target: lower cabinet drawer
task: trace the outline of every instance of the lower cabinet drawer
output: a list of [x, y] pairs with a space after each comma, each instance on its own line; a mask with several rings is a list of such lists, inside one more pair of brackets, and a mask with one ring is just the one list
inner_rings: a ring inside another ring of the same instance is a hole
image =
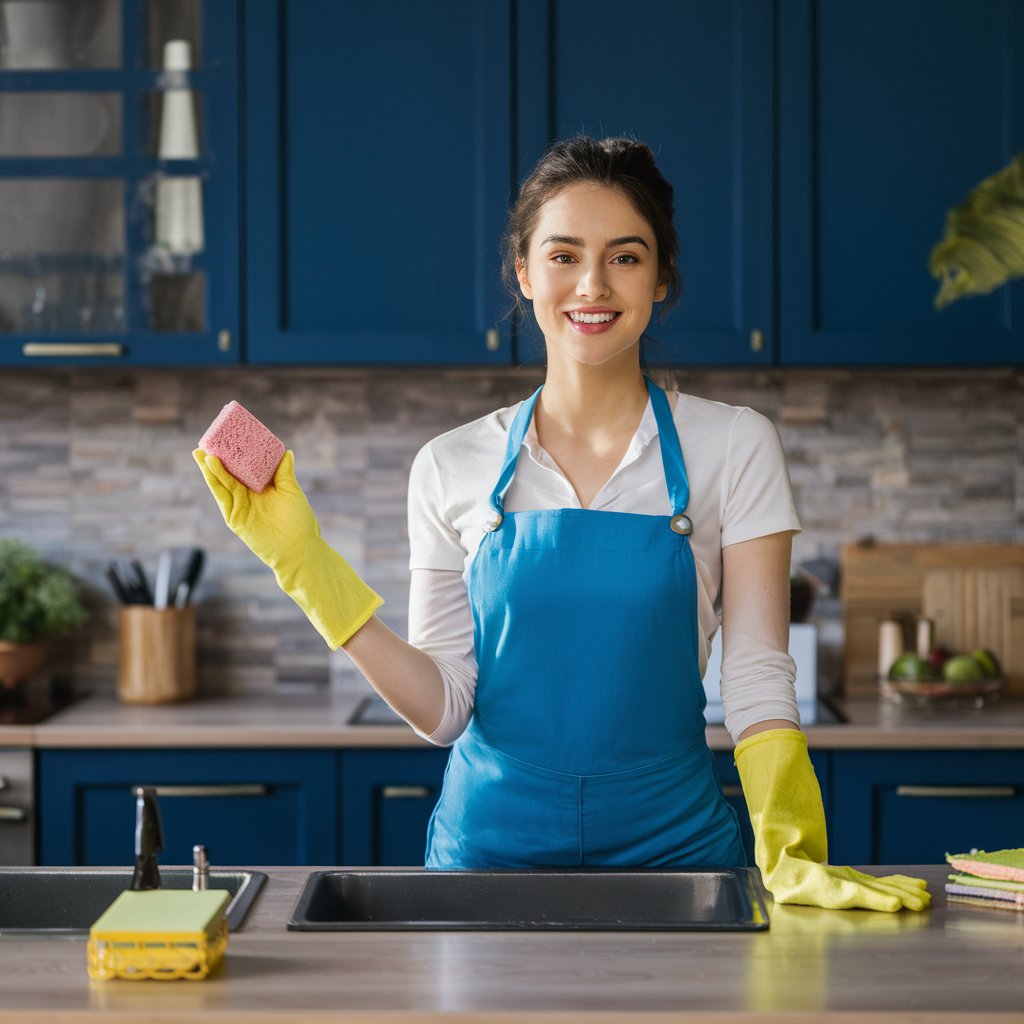
[[39, 753], [40, 831], [39, 858], [42, 865], [114, 866], [134, 863], [135, 800], [130, 789], [136, 785], [156, 786], [163, 828], [164, 849], [159, 858], [161, 864], [191, 864], [193, 844], [206, 844], [213, 866], [334, 864], [336, 852], [336, 754], [332, 751], [248, 750], [44, 750]]

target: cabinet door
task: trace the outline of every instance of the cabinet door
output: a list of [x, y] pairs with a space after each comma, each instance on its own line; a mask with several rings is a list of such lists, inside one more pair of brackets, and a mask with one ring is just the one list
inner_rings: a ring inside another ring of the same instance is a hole
[[[517, 155], [520, 177], [525, 176], [550, 142], [582, 132], [600, 137], [626, 134], [650, 145], [664, 174], [674, 186], [683, 294], [663, 324], [653, 317], [648, 333], [657, 343], [648, 350], [650, 364], [771, 364], [773, 347], [772, 140], [773, 25], [771, 4], [746, 0], [705, 3], [694, 0], [651, 0], [633, 8], [626, 17], [618, 0], [524, 0], [517, 4]], [[540, 343], [525, 330], [517, 352], [521, 359], [540, 354]]]
[[939, 284], [929, 273], [929, 253], [942, 236], [946, 214], [981, 180], [1002, 169], [1024, 146], [1024, 117], [1019, 100], [1024, 91], [1024, 7], [1016, 0], [933, 0], [924, 6], [915, 0], [787, 0], [780, 5], [779, 265], [781, 364], [1019, 364], [1024, 350], [1024, 283], [1014, 282], [987, 296], [961, 299], [939, 311], [932, 306]]
[[964, 852], [973, 848], [992, 850], [1020, 846], [1024, 832], [1024, 752], [967, 751], [932, 751], [836, 751], [833, 756], [835, 825], [830, 846], [830, 861], [862, 864], [941, 864], [946, 853]]
[[[749, 866], [755, 866], [754, 845], [754, 835], [738, 771], [735, 765], [733, 751], [715, 753], [715, 764], [726, 800], [733, 807], [737, 814], [745, 851]], [[831, 766], [830, 753], [823, 751], [810, 751], [810, 759], [821, 790], [827, 828], [831, 836]]]
[[341, 756], [343, 818], [341, 840], [341, 863], [350, 866], [420, 866], [424, 863], [427, 824], [439, 796], [448, 757], [448, 750], [345, 750]]
[[223, 751], [189, 750], [42, 750], [39, 755], [40, 828], [40, 863], [46, 865], [120, 865], [133, 863], [135, 804], [130, 787], [141, 784], [157, 786], [164, 841], [161, 864], [191, 864], [193, 844], [207, 845], [213, 865], [318, 865], [334, 863], [336, 827], [335, 753], [328, 751], [240, 750]]
[[511, 357], [504, 297], [498, 284], [499, 246], [510, 183], [510, 0], [447, 0], [443, 3], [351, 4], [320, 0], [253, 0], [246, 5], [246, 157], [248, 176], [246, 240], [248, 360], [259, 363], [508, 363]]
[[[209, 0], [177, 5], [106, 0], [91, 4], [4, 4], [5, 34], [0, 46], [0, 365], [202, 365], [239, 362], [238, 36], [236, 0]], [[173, 41], [171, 65], [165, 67], [165, 45]]]

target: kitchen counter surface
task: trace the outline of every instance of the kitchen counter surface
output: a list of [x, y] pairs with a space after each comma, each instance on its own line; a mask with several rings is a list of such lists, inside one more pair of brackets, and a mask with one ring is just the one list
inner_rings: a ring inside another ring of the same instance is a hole
[[144, 1024], [288, 1020], [289, 1024], [366, 1020], [381, 1024], [403, 1021], [520, 1022], [645, 1021], [659, 1024], [684, 1018], [690, 1024], [793, 1020], [855, 1024], [1021, 1021], [1024, 1017], [1024, 913], [945, 905], [944, 866], [871, 869], [879, 873], [901, 870], [927, 878], [935, 898], [929, 912], [889, 914], [783, 906], [771, 908], [771, 929], [761, 933], [467, 932], [289, 933], [284, 925], [309, 869], [266, 869], [271, 877], [242, 931], [232, 934], [225, 961], [205, 982], [89, 982], [85, 968], [85, 939], [0, 939], [0, 1024], [116, 1020]]
[[[0, 726], [0, 746], [75, 747], [424, 747], [430, 745], [405, 725], [352, 726], [347, 723], [363, 698], [357, 694], [287, 692], [208, 697], [181, 704], [154, 706], [125, 705], [109, 694], [83, 698], [37, 726]], [[942, 748], [1024, 749], [1024, 699], [1014, 696], [981, 709], [922, 709], [873, 700], [848, 701], [841, 706], [849, 724], [805, 726], [812, 749]], [[711, 749], [728, 750], [734, 745], [723, 726], [709, 726], [707, 734]]]

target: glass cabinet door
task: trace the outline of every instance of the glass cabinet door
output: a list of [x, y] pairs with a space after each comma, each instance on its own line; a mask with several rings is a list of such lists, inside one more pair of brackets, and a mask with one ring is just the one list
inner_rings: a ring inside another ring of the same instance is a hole
[[0, 364], [125, 363], [177, 365], [238, 362], [237, 59], [236, 6], [227, 0], [0, 0]]

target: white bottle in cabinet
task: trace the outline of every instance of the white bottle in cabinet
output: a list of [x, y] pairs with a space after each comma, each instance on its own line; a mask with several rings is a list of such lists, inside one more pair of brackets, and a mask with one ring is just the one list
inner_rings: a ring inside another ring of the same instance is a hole
[[[201, 180], [197, 177], [162, 177], [157, 181], [155, 200], [155, 232], [157, 245], [175, 255], [189, 255], [202, 251], [204, 247]], [[158, 155], [162, 159], [196, 159], [199, 154], [192, 93], [185, 87], [173, 87], [163, 91]], [[170, 40], [164, 46], [164, 70], [173, 73], [187, 72], [191, 66], [189, 42], [182, 40]]]

